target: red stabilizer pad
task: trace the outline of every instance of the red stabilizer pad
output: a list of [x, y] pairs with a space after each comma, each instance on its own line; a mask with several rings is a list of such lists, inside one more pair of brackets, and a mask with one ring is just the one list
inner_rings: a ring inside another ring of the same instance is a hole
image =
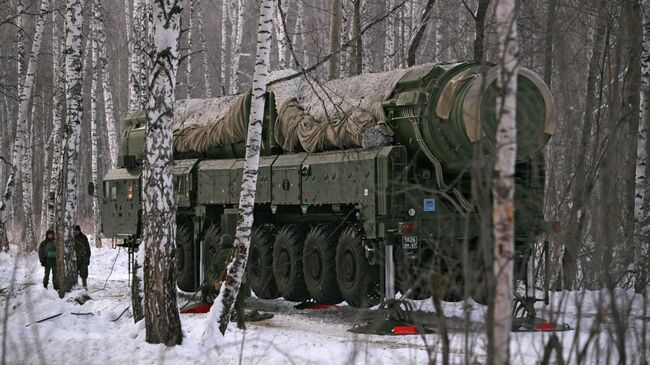
[[180, 311], [181, 314], [194, 314], [207, 313], [209, 312], [212, 305], [213, 304], [205, 303], [199, 303], [194, 305], [193, 305], [181, 310]]
[[415, 326], [409, 325], [411, 326], [394, 326], [393, 329], [393, 334], [398, 335], [409, 335], [418, 334], [417, 330], [416, 330]]
[[539, 322], [535, 323], [535, 330], [538, 331], [561, 331], [565, 329], [558, 327], [557, 323], [549, 322]]

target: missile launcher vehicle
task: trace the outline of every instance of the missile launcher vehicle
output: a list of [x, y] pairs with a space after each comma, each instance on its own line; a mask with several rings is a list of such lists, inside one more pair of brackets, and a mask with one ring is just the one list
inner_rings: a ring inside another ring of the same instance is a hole
[[[486, 300], [486, 267], [480, 242], [481, 221], [472, 169], [488, 165], [495, 148], [497, 78], [497, 67], [464, 63], [439, 65], [429, 64], [384, 73], [363, 75], [320, 83], [300, 77], [291, 79], [280, 73], [268, 87], [263, 130], [263, 148], [260, 162], [247, 279], [257, 297], [326, 303], [345, 302], [363, 308], [400, 293], [407, 298], [423, 299], [439, 288], [445, 301], [462, 300], [466, 292], [463, 284], [471, 284], [469, 292], [479, 303]], [[177, 285], [183, 291], [194, 291], [215, 278], [213, 258], [223, 240], [234, 236], [244, 161], [245, 142], [250, 106], [250, 92], [239, 95], [178, 101], [174, 118], [174, 191], [177, 208]], [[523, 68], [519, 70], [517, 94], [517, 149], [515, 211], [516, 279], [530, 280], [532, 245], [545, 228], [542, 206], [545, 181], [543, 148], [555, 130], [555, 107], [549, 90], [537, 74]], [[137, 244], [142, 231], [141, 177], [146, 116], [142, 111], [129, 114], [124, 123], [118, 167], [109, 171], [103, 180], [102, 232], [107, 238], [122, 239], [128, 244]], [[446, 280], [431, 281], [431, 272], [440, 273]]]

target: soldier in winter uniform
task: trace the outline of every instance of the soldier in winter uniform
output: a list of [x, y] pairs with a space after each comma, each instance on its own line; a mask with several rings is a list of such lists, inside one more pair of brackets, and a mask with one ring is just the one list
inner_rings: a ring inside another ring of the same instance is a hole
[[77, 270], [79, 275], [82, 279], [83, 288], [87, 289], [87, 285], [88, 269], [89, 261], [91, 254], [89, 242], [87, 236], [83, 234], [79, 225], [75, 225], [73, 231], [75, 255], [76, 253]]
[[52, 282], [55, 290], [58, 290], [57, 280], [56, 273], [56, 248], [55, 235], [53, 230], [47, 230], [45, 239], [39, 245], [38, 251], [39, 255], [39, 259], [41, 264], [44, 268], [44, 272], [43, 285], [46, 289], [48, 287], [50, 272], [52, 273]]

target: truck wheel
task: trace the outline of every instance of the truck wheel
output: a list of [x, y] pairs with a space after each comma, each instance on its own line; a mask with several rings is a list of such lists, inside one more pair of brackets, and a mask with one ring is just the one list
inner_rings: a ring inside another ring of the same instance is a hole
[[377, 268], [372, 266], [367, 262], [360, 238], [353, 227], [349, 227], [343, 231], [339, 238], [336, 253], [336, 265], [337, 281], [341, 292], [348, 304], [354, 307], [367, 307], [372, 306], [378, 303], [378, 279], [379, 273]]
[[274, 278], [273, 269], [273, 254], [274, 234], [272, 225], [262, 225], [254, 229], [251, 239], [248, 263], [247, 275], [251, 288], [259, 298], [266, 299], [274, 299], [279, 297], [278, 289]]
[[205, 232], [202, 241], [204, 257], [203, 258], [203, 262], [204, 278], [206, 285], [211, 287], [213, 282], [217, 279], [215, 256], [218, 252], [221, 238], [221, 229], [219, 224], [211, 224]]
[[277, 287], [280, 293], [286, 300], [297, 302], [307, 300], [309, 296], [304, 279], [303, 268], [303, 250], [305, 234], [305, 230], [299, 225], [287, 225], [280, 230], [276, 237], [273, 252], [273, 271]]
[[194, 251], [192, 232], [188, 225], [178, 225], [177, 228], [176, 242], [177, 246], [176, 249], [177, 283], [178, 288], [183, 291], [191, 292], [196, 290], [195, 282], [196, 272], [195, 274]]
[[336, 276], [336, 242], [332, 239], [333, 233], [332, 227], [325, 225], [318, 225], [310, 230], [305, 240], [303, 269], [306, 285], [311, 296], [317, 303], [332, 304], [340, 303], [343, 299], [342, 295], [339, 289]]

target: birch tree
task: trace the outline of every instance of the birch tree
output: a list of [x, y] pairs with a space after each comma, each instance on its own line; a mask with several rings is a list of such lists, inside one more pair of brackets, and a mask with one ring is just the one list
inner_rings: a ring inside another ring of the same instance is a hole
[[231, 49], [231, 57], [232, 65], [230, 85], [230, 94], [235, 94], [239, 91], [240, 75], [240, 64], [241, 48], [243, 29], [243, 7], [242, 0], [236, 0], [236, 9], [237, 19], [235, 25], [233, 17], [231, 17], [232, 33], [231, 31], [232, 36], [235, 41], [234, 45]]
[[275, 2], [274, 13], [274, 26], [276, 34], [278, 49], [278, 69], [284, 69], [289, 66], [290, 62], [290, 58], [287, 45], [287, 33], [284, 27], [285, 22], [283, 22], [281, 18], [281, 14], [287, 15], [288, 9], [288, 0], [279, 0]]
[[143, 22], [144, 6], [143, 2], [146, 0], [133, 0], [133, 9], [131, 23], [131, 35], [132, 35], [130, 43], [131, 47], [130, 58], [129, 98], [128, 109], [131, 112], [141, 109], [140, 99], [141, 89], [143, 86], [140, 81], [141, 69], [142, 47], [140, 34], [144, 31]]
[[81, 126], [83, 118], [83, 111], [82, 94], [83, 90], [82, 73], [82, 35], [83, 23], [82, 0], [67, 0], [66, 17], [66, 48], [65, 52], [66, 84], [66, 136], [65, 147], [67, 156], [66, 177], [66, 192], [64, 222], [65, 229], [64, 258], [64, 266], [58, 268], [65, 273], [65, 282], [61, 287], [68, 292], [76, 282], [77, 277], [76, 264], [76, 259], [74, 255], [74, 245], [73, 228], [76, 223], [78, 202], [78, 188], [79, 149]]
[[516, 158], [516, 121], [518, 57], [519, 50], [516, 39], [515, 4], [514, 0], [498, 0], [496, 7], [496, 23], [499, 40], [499, 73], [497, 79], [497, 88], [496, 108], [499, 120], [496, 135], [496, 156], [492, 192], [493, 199], [494, 265], [494, 273], [496, 280], [493, 329], [494, 333], [494, 364], [509, 364], [509, 347], [512, 318], [513, 287], [514, 223], [515, 162]]
[[227, 76], [227, 70], [226, 55], [228, 54], [227, 41], [227, 22], [229, 18], [228, 5], [228, 0], [222, 0], [221, 17], [221, 41], [220, 64], [220, 80], [221, 94], [225, 96], [229, 90], [227, 83], [229, 79]]
[[246, 267], [247, 260], [253, 223], [253, 215], [260, 155], [267, 80], [268, 74], [273, 26], [273, 0], [260, 0], [260, 16], [258, 24], [257, 47], [253, 80], [250, 120], [248, 128], [246, 155], [239, 205], [237, 225], [234, 247], [234, 254], [231, 262], [227, 268], [227, 276], [210, 311], [206, 335], [208, 339], [216, 335], [216, 328], [224, 335], [229, 322], [230, 312], [237, 296]]
[[302, 60], [302, 64], [305, 65], [309, 64], [310, 60], [309, 55], [307, 48], [304, 25], [304, 11], [303, 4], [304, 0], [297, 0], [297, 4], [298, 8], [297, 13], [298, 13], [296, 23], [296, 32], [294, 33], [294, 37], [293, 44], [296, 44], [296, 37], [300, 34], [300, 38], [303, 55]]
[[146, 341], [150, 343], [163, 343], [168, 346], [178, 345], [182, 342], [181, 324], [176, 303], [175, 265], [174, 256], [176, 248], [176, 232], [175, 215], [176, 211], [173, 193], [172, 158], [172, 126], [176, 79], [178, 66], [181, 19], [181, 0], [156, 0], [153, 5], [153, 17], [154, 45], [152, 64], [149, 80], [149, 100], [147, 106], [147, 123], [145, 133], [145, 159], [142, 179], [143, 187], [143, 244], [146, 250], [144, 267], [145, 313]]
[[24, 244], [22, 248], [25, 252], [30, 252], [34, 250], [36, 245], [34, 234], [33, 201], [33, 181], [32, 177], [33, 163], [33, 155], [34, 125], [33, 124], [35, 104], [32, 107], [31, 118], [28, 118], [24, 121], [28, 124], [26, 130], [24, 152], [23, 158], [20, 163], [21, 167], [21, 172], [22, 194], [24, 218], [23, 229]]
[[[23, 160], [26, 148], [31, 148], [31, 144], [28, 145], [27, 140], [29, 133], [28, 117], [30, 100], [33, 93], [33, 89], [37, 68], [37, 58], [39, 54], [42, 42], [42, 38], [44, 27], [44, 20], [49, 8], [49, 0], [42, 0], [39, 15], [36, 26], [30, 54], [26, 69], [25, 76], [19, 96], [18, 118], [16, 125], [16, 135], [12, 153], [11, 170], [7, 180], [5, 192], [0, 202], [0, 247], [4, 247], [8, 248], [7, 234], [6, 233], [7, 211], [8, 205], [15, 194], [16, 182], [16, 176]], [[28, 213], [30, 216], [28, 219], [32, 219], [30, 209]], [[32, 233], [32, 242], [33, 240], [33, 231]]]
[[362, 0], [353, 0], [352, 4], [353, 8], [353, 12], [351, 24], [351, 34], [350, 38], [352, 42], [350, 60], [350, 66], [348, 74], [349, 76], [353, 76], [361, 74], [363, 65], [363, 38], [360, 36], [361, 32], [361, 10]]
[[647, 203], [648, 182], [646, 177], [647, 171], [647, 157], [648, 139], [647, 130], [650, 119], [650, 0], [642, 0], [641, 4], [642, 22], [642, 58], [641, 62], [642, 72], [641, 78], [640, 117], [638, 131], [637, 158], [635, 178], [635, 212], [634, 217], [636, 250], [635, 248], [636, 266], [635, 291], [640, 293], [647, 289], [648, 281], [648, 240]]

